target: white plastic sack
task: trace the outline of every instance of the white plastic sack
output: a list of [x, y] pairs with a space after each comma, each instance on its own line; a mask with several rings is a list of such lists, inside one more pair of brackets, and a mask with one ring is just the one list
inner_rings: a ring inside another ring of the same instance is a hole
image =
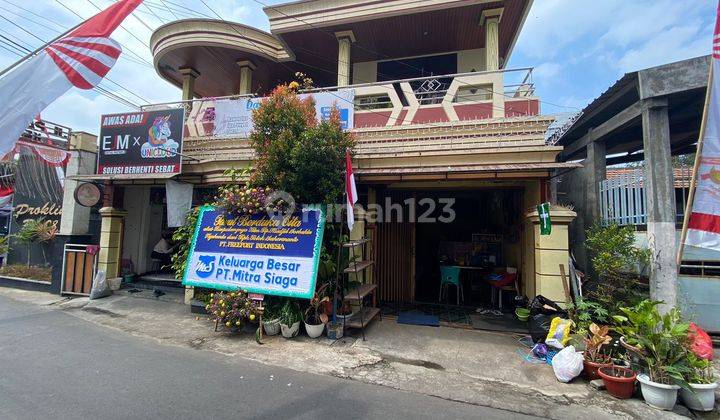
[[567, 346], [556, 355], [552, 360], [552, 366], [556, 377], [560, 382], [567, 383], [576, 377], [579, 376], [583, 369], [583, 356], [581, 352], [576, 352], [574, 346]]
[[106, 275], [103, 270], [99, 270], [96, 274], [93, 280], [90, 294], [89, 299], [91, 300], [98, 299], [110, 296], [113, 293], [108, 284], [106, 279]]

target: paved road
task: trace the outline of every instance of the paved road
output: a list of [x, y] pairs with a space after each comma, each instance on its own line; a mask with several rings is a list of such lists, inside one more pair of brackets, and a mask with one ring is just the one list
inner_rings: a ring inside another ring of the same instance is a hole
[[400, 419], [481, 418], [485, 419], [528, 418], [514, 413], [459, 403], [326, 376], [305, 374], [205, 351], [168, 346], [101, 327], [56, 310], [30, 305], [25, 305], [0, 297], [0, 419], [208, 419], [263, 418], [338, 419], [375, 418]]

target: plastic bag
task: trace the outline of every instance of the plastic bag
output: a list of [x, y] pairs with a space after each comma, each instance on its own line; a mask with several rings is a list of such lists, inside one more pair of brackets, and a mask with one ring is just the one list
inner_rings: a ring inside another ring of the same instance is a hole
[[564, 310], [558, 305], [553, 301], [541, 295], [537, 295], [532, 301], [530, 305], [530, 315], [532, 316], [538, 314], [561, 316], [562, 317], [566, 316], [566, 311]]
[[107, 283], [105, 271], [101, 270], [96, 273], [92, 286], [89, 298], [91, 300], [103, 298], [112, 295], [112, 291]]
[[571, 345], [560, 351], [552, 360], [552, 366], [556, 377], [560, 382], [567, 383], [579, 376], [583, 369], [583, 356], [581, 352], [576, 352], [574, 346]]
[[558, 349], [563, 349], [570, 338], [570, 331], [573, 324], [571, 320], [555, 317], [552, 321], [547, 335], [545, 341], [546, 345], [554, 347]]
[[713, 358], [713, 346], [711, 338], [705, 331], [694, 323], [691, 322], [689, 326], [689, 331], [688, 336], [691, 342], [691, 349], [694, 354], [701, 359], [712, 360]]
[[553, 319], [557, 317], [563, 318], [567, 318], [567, 313], [553, 301], [541, 295], [537, 295], [532, 301], [530, 305], [530, 310], [529, 331], [534, 343], [540, 343], [544, 342], [549, 332], [551, 325]]
[[549, 331], [552, 320], [555, 316], [540, 314], [536, 314], [530, 318], [528, 326], [529, 326], [529, 332], [534, 343], [543, 343]]

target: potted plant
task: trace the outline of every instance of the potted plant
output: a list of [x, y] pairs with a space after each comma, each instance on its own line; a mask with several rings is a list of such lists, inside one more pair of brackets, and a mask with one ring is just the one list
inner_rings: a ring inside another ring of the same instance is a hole
[[310, 338], [317, 338], [321, 336], [325, 329], [325, 325], [328, 321], [328, 315], [323, 311], [324, 303], [330, 300], [328, 296], [322, 296], [325, 289], [327, 288], [328, 284], [326, 284], [318, 289], [315, 293], [305, 313], [305, 318], [304, 323], [306, 332]]
[[240, 291], [235, 292], [211, 292], [205, 309], [217, 326], [223, 326], [230, 330], [239, 331], [243, 325], [248, 320], [252, 322], [256, 319], [257, 305], [254, 301], [250, 300], [246, 292]]
[[619, 366], [609, 365], [611, 366], [601, 366], [598, 370], [598, 374], [602, 379], [609, 394], [620, 399], [628, 399], [633, 395], [635, 388], [635, 384], [637, 375], [631, 369]]
[[264, 309], [263, 318], [263, 327], [267, 335], [270, 336], [278, 335], [280, 332], [280, 315], [277, 306], [272, 304], [268, 303]]
[[341, 321], [345, 319], [346, 320], [352, 317], [354, 314], [352, 307], [352, 306], [347, 303], [342, 303], [338, 309], [336, 315], [337, 319]]
[[286, 338], [294, 338], [299, 332], [300, 326], [300, 322], [302, 319], [302, 315], [299, 306], [295, 300], [287, 299], [280, 310], [280, 325], [282, 336]]
[[658, 306], [663, 302], [644, 300], [634, 307], [630, 308], [621, 308], [624, 316], [614, 316], [619, 325], [616, 329], [624, 335], [624, 341], [638, 351], [640, 364], [644, 372], [636, 377], [641, 384], [641, 389], [643, 397], [648, 405], [665, 410], [672, 410], [676, 403], [679, 387], [687, 387], [684, 377], [689, 371], [686, 360], [686, 344], [688, 340], [689, 324], [681, 321], [680, 311], [676, 308], [672, 308], [664, 314], [659, 313]]
[[601, 378], [597, 370], [602, 367], [612, 367], [612, 361], [610, 356], [601, 352], [603, 346], [608, 344], [613, 340], [608, 334], [609, 330], [609, 326], [602, 326], [592, 323], [589, 327], [589, 335], [584, 339], [585, 347], [583, 363], [584, 365], [584, 377], [590, 381]]
[[686, 378], [689, 388], [681, 388], [680, 393], [681, 399], [688, 408], [698, 411], [713, 411], [715, 403], [715, 390], [718, 386], [714, 376], [712, 365], [710, 361], [696, 356], [693, 352], [688, 352], [687, 361], [690, 371], [687, 373]]

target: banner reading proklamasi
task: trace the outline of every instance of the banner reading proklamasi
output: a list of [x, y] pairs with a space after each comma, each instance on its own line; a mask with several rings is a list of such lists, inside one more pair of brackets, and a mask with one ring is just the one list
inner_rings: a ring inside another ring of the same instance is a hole
[[231, 216], [221, 209], [205, 206], [200, 211], [183, 281], [184, 285], [230, 291], [245, 290], [252, 293], [310, 299], [314, 295], [325, 220], [324, 211], [319, 207], [307, 207], [280, 222], [263, 213], [255, 215]]

